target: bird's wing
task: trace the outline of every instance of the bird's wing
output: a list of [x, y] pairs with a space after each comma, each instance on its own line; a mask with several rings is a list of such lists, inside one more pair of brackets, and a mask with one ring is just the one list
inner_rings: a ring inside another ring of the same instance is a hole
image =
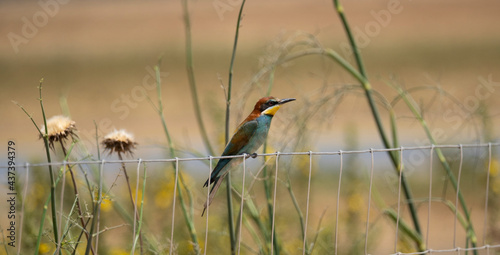
[[[240, 126], [235, 133], [226, 147], [222, 155], [223, 156], [238, 155], [244, 152], [244, 148], [248, 143], [250, 139], [256, 130], [258, 125], [257, 120], [253, 120], [245, 123]], [[210, 179], [210, 184], [216, 182], [220, 178], [222, 169], [234, 158], [223, 158], [225, 159], [220, 159], [213, 171], [212, 171]], [[208, 186], [208, 179], [204, 185], [204, 186]]]
[[238, 155], [244, 152], [243, 149], [249, 142], [249, 141], [257, 129], [258, 124], [257, 120], [251, 120], [241, 125], [237, 130], [226, 147], [222, 155], [223, 156], [234, 155]]

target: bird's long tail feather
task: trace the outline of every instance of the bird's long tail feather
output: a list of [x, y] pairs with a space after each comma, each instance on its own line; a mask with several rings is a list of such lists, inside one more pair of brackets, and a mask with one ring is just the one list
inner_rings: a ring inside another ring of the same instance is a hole
[[216, 183], [214, 183], [210, 191], [210, 193], [208, 199], [204, 204], [204, 208], [202, 213], [201, 216], [203, 216], [205, 211], [207, 208], [212, 202], [219, 188], [228, 172], [228, 171], [225, 173], [217, 179]]

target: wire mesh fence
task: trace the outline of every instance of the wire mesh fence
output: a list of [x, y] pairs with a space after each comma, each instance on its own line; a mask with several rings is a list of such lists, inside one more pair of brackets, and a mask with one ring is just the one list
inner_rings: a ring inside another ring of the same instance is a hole
[[[498, 160], [498, 143], [403, 147], [391, 149], [343, 150], [328, 152], [278, 152], [258, 155], [255, 159], [242, 160], [248, 155], [232, 156], [241, 159], [240, 166], [232, 170], [233, 209], [237, 254], [312, 254], [500, 254], [500, 172]], [[119, 247], [126, 251], [165, 254], [230, 254], [229, 221], [225, 190], [221, 189], [203, 217], [199, 216], [210, 191], [202, 186], [219, 157], [208, 156], [192, 158], [113, 160], [44, 163], [17, 165], [18, 180], [15, 190], [8, 193], [17, 195], [18, 225], [16, 250], [18, 254], [32, 252], [38, 229], [45, 229], [40, 241], [53, 245], [55, 249], [84, 254], [82, 247], [91, 246], [94, 253], [111, 253], [112, 247]], [[64, 242], [54, 243], [49, 217], [45, 215], [49, 196], [45, 169], [50, 166], [59, 169], [56, 190], [58, 234]], [[69, 187], [78, 184], [84, 215], [76, 215], [76, 198]], [[90, 231], [92, 225], [93, 229], [88, 240], [74, 234], [75, 229]], [[392, 166], [387, 153], [395, 153], [402, 163]], [[78, 182], [71, 184], [68, 173], [71, 168]], [[405, 177], [412, 193], [409, 197], [403, 186]], [[409, 204], [415, 205], [416, 214], [412, 214]], [[451, 172], [445, 172], [444, 160], [449, 166]], [[178, 199], [182, 196], [187, 201], [183, 206]], [[131, 199], [128, 194], [125, 182], [129, 184]], [[78, 219], [84, 217], [85, 227]], [[195, 234], [197, 242], [193, 242], [193, 229]], [[123, 178], [124, 172], [128, 172], [127, 179]], [[148, 249], [138, 251], [139, 246]]]

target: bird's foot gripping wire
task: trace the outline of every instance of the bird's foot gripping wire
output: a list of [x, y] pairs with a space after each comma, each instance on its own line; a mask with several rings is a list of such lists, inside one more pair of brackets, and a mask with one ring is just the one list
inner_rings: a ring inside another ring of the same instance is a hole
[[251, 157], [251, 158], [255, 158], [259, 155], [257, 153], [253, 153], [251, 154], [247, 154], [245, 155], [245, 159], [247, 159]]

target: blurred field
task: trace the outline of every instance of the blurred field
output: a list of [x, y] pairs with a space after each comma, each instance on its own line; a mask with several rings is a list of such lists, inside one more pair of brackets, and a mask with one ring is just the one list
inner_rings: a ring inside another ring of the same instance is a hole
[[[154, 145], [161, 134], [161, 127], [149, 103], [143, 97], [133, 102], [129, 115], [112, 109], [112, 102], [121, 99], [119, 106], [124, 106], [122, 95], [131, 97], [134, 87], [142, 84], [144, 77], [149, 75], [147, 68], [155, 65], [159, 56], [163, 56], [162, 71], [169, 73], [163, 80], [166, 116], [173, 134], [181, 141], [187, 137], [197, 145], [198, 138], [184, 64], [184, 32], [180, 2], [170, 1], [71, 2], [60, 6], [60, 10], [28, 43], [19, 45], [19, 53], [15, 53], [6, 35], [10, 32], [21, 34], [23, 23], [22, 17], [32, 18], [42, 8], [34, 2], [4, 2], [0, 4], [0, 35], [0, 72], [2, 92], [0, 96], [0, 113], [4, 118], [0, 131], [4, 137], [18, 139], [25, 158], [33, 152], [36, 134], [28, 119], [10, 100], [15, 100], [26, 107], [40, 121], [37, 86], [40, 79], [44, 77], [44, 94], [48, 115], [60, 114], [59, 97], [66, 96], [71, 113], [80, 131], [93, 134], [93, 121], [109, 120], [114, 128], [125, 127], [134, 133], [142, 147]], [[499, 81], [500, 33], [497, 27], [500, 3], [493, 1], [401, 1], [401, 13], [392, 15], [390, 20], [362, 51], [368, 73], [376, 90], [396, 95], [385, 83], [393, 76], [406, 87], [425, 86], [441, 86], [462, 102], [466, 96], [473, 93], [480, 77], [492, 76], [493, 81]], [[323, 45], [339, 50], [346, 37], [330, 1], [275, 1], [271, 4], [266, 1], [251, 1], [246, 5], [236, 59], [234, 95], [236, 101], [242, 97], [249, 98], [245, 106], [232, 102], [238, 113], [242, 109], [246, 113], [265, 92], [265, 88], [255, 90], [249, 95], [242, 95], [242, 87], [259, 68], [259, 60], [266, 57], [266, 47], [278, 39], [299, 31], [316, 34]], [[196, 78], [208, 127], [215, 143], [223, 125], [218, 117], [223, 116], [223, 93], [217, 78], [219, 74], [226, 85], [229, 62], [232, 47], [237, 9], [225, 12], [220, 19], [211, 1], [190, 2]], [[315, 57], [278, 70], [272, 94], [279, 97], [307, 97], [324, 84], [337, 84], [352, 83], [352, 79], [342, 70], [330, 63], [322, 64]], [[374, 127], [363, 97], [354, 96], [345, 101], [332, 118], [332, 123], [323, 134], [338, 137], [347, 123], [362, 123], [360, 132], [367, 145], [379, 145], [379, 140], [372, 131]], [[359, 1], [344, 2], [351, 26], [361, 28], [374, 19], [370, 12], [386, 9], [386, 1]], [[498, 90], [484, 101], [490, 106], [493, 121], [497, 122]], [[336, 139], [327, 148], [338, 148], [341, 139]], [[300, 107], [300, 100], [285, 115]], [[233, 126], [241, 120], [232, 119]], [[436, 125], [443, 120], [437, 116]], [[148, 90], [152, 97], [155, 91]]]
[[[184, 27], [180, 1], [73, 1], [59, 6], [59, 10], [24, 44], [20, 44], [17, 53], [9, 40], [9, 33], [22, 34], [23, 25], [43, 10], [36, 1], [0, 1], [0, 107], [2, 143], [12, 140], [16, 141], [19, 162], [36, 162], [45, 160], [42, 144], [31, 122], [11, 100], [25, 106], [41, 126], [42, 120], [39, 107], [37, 85], [44, 78], [44, 104], [48, 116], [62, 114], [61, 105], [67, 105], [83, 140], [89, 143], [89, 150], [95, 155], [94, 120], [99, 126], [101, 136], [113, 129], [125, 128], [134, 134], [139, 145], [135, 158], [162, 158], [166, 156], [164, 132], [157, 115], [139, 88], [143, 88], [152, 99], [157, 93], [150, 85], [152, 67], [162, 58], [163, 101], [167, 123], [174, 140], [187, 157], [196, 152], [206, 156], [195, 119], [185, 66]], [[500, 72], [500, 2], [488, 0], [450, 0], [399, 1], [400, 12], [391, 14], [385, 25], [378, 23], [379, 31], [367, 31], [365, 26], [378, 20], [373, 15], [389, 8], [387, 0], [353, 0], [342, 3], [353, 30], [374, 34], [363, 41], [362, 54], [371, 84], [390, 101], [398, 94], [387, 84], [392, 81], [406, 88], [429, 87], [444, 89], [448, 96], [428, 90], [417, 91], [413, 95], [431, 129], [444, 132], [437, 137], [439, 143], [470, 143], [498, 141]], [[231, 128], [235, 127], [267, 90], [267, 80], [262, 81], [247, 94], [244, 87], [275, 50], [278, 44], [300, 32], [315, 35], [320, 44], [341, 52], [346, 37], [331, 1], [279, 0], [271, 1], [254, 0], [246, 2], [236, 58], [234, 74]], [[223, 149], [224, 109], [224, 93], [221, 82], [226, 86], [239, 6], [223, 0], [189, 2], [192, 25], [194, 68], [204, 117], [210, 138], [218, 154]], [[300, 123], [294, 123], [294, 115], [312, 113], [302, 110], [315, 103], [318, 97], [341, 85], [356, 83], [347, 73], [331, 61], [317, 57], [308, 57], [276, 69], [272, 94], [280, 98], [295, 97], [297, 101], [284, 107], [273, 121], [270, 143], [275, 150], [282, 150]], [[350, 148], [382, 148], [381, 143], [365, 98], [359, 93], [351, 93], [334, 109], [326, 107], [307, 123], [305, 130], [309, 135], [300, 150], [329, 151]], [[327, 176], [313, 181], [318, 188], [313, 205], [310, 231], [314, 232], [324, 208], [321, 201], [326, 198], [333, 207], [336, 201], [329, 196], [336, 188], [338, 164], [335, 160], [334, 176], [328, 171], [329, 163], [321, 163], [319, 173]], [[402, 102], [396, 106], [401, 144], [405, 146], [428, 144], [423, 131]], [[475, 188], [484, 184], [484, 171], [477, 175], [471, 170], [466, 188], [467, 200], [472, 201], [474, 221], [481, 222], [483, 193], [475, 193]], [[436, 206], [433, 222], [447, 234], [432, 233], [434, 248], [449, 248], [449, 212], [447, 208]], [[148, 222], [154, 234], [165, 237], [170, 228], [158, 210], [172, 211], [170, 207], [156, 204], [157, 210], [148, 211]], [[152, 167], [153, 190], [147, 195], [151, 202], [171, 180], [159, 173], [165, 165]], [[379, 252], [391, 252], [393, 237], [383, 236], [392, 225], [384, 218], [376, 218], [383, 222], [375, 242], [382, 242]], [[330, 206], [325, 217], [325, 228], [319, 244], [329, 244], [334, 225], [333, 210]], [[352, 178], [347, 184], [366, 192], [366, 164]], [[475, 100], [481, 79], [493, 81], [493, 89], [481, 100]], [[216, 226], [214, 238], [220, 235], [226, 238], [226, 219], [213, 217], [210, 224]], [[425, 197], [426, 178], [415, 174], [416, 197]], [[202, 199], [201, 178], [192, 171], [192, 184], [198, 200]], [[301, 247], [300, 235], [284, 235], [294, 241], [287, 244], [292, 254]], [[285, 213], [293, 209], [288, 200], [280, 212], [284, 219], [296, 225], [297, 219]], [[292, 177], [300, 193], [305, 190], [304, 175], [297, 174]], [[349, 199], [357, 193], [349, 189], [341, 199], [345, 209], [349, 207]], [[215, 212], [222, 214], [226, 211], [222, 191]], [[394, 206], [394, 190], [381, 190], [382, 197], [390, 196], [388, 203]], [[364, 228], [363, 222], [351, 233], [358, 239]], [[388, 174], [380, 177], [378, 185], [384, 189], [391, 180], [384, 179]], [[104, 239], [112, 246], [120, 246], [123, 239]], [[218, 3], [225, 3], [228, 10], [222, 13], [213, 7]], [[482, 155], [468, 160], [484, 164], [484, 150]], [[119, 237], [127, 236], [127, 229], [117, 231]], [[204, 220], [196, 218], [197, 228], [203, 227]], [[345, 213], [343, 222], [365, 219], [348, 219], [349, 212]], [[188, 240], [186, 233], [180, 231], [178, 238]], [[6, 155], [6, 146], [0, 146], [0, 155]], [[419, 208], [425, 223], [425, 205]], [[280, 196], [287, 197], [286, 189], [282, 187]], [[114, 224], [116, 217], [104, 215]], [[186, 242], [178, 245], [184, 249], [190, 245]], [[332, 247], [325, 246], [317, 249], [328, 251]], [[300, 157], [301, 166], [309, 164]], [[122, 182], [118, 191], [126, 190]], [[289, 233], [288, 229], [277, 229], [283, 233]], [[364, 196], [360, 203], [367, 206]], [[342, 243], [353, 241], [342, 239]]]

